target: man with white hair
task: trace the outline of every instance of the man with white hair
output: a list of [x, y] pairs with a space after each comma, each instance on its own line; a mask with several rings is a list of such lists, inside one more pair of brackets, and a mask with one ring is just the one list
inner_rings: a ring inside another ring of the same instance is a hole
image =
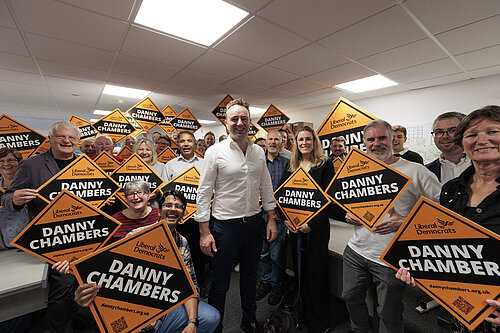
[[424, 196], [438, 203], [441, 186], [435, 175], [422, 165], [394, 156], [392, 148], [394, 133], [390, 124], [383, 120], [378, 119], [369, 123], [364, 129], [364, 143], [368, 154], [413, 179], [391, 209], [376, 226], [372, 232], [365, 227], [355, 217], [348, 213], [346, 217], [346, 222], [354, 225], [354, 232], [345, 249], [343, 256], [343, 291], [342, 295], [349, 312], [352, 330], [357, 333], [368, 333], [368, 310], [365, 300], [367, 291], [371, 283], [375, 284], [378, 303], [377, 311], [380, 319], [380, 332], [389, 333], [403, 332], [404, 327], [402, 319], [403, 309], [402, 296], [405, 284], [395, 278], [394, 271], [382, 262], [379, 258], [402, 223], [420, 197]]
[[[36, 155], [20, 162], [19, 166], [10, 188], [6, 191], [1, 200], [3, 208], [12, 211], [18, 211], [26, 206], [30, 220], [37, 216], [48, 204], [36, 196], [39, 187], [76, 159], [75, 151], [81, 136], [80, 129], [74, 124], [68, 121], [60, 121], [53, 124], [49, 130], [48, 134], [50, 149], [42, 154]], [[48, 281], [49, 287], [47, 314], [49, 328], [51, 332], [72, 332], [73, 304], [73, 294], [72, 289], [75, 279], [73, 275], [61, 274], [50, 268]]]
[[103, 152], [101, 151], [105, 151], [109, 154], [116, 160], [120, 163], [121, 163], [125, 160], [124, 159], [116, 155], [114, 155], [113, 148], [114, 150], [114, 145], [113, 141], [110, 137], [106, 135], [100, 134], [95, 139], [94, 143], [96, 151], [96, 154], [94, 158], [98, 156]]

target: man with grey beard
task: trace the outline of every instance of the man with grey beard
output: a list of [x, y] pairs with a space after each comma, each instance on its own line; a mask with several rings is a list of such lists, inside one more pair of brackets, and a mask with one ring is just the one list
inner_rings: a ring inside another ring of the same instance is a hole
[[364, 127], [364, 143], [368, 154], [412, 178], [411, 182], [393, 206], [372, 231], [361, 224], [358, 219], [348, 213], [346, 217], [346, 222], [354, 225], [354, 232], [344, 252], [343, 269], [343, 298], [346, 303], [349, 313], [353, 332], [360, 333], [367, 333], [369, 325], [368, 320], [369, 316], [365, 300], [367, 291], [372, 282], [375, 284], [378, 303], [377, 311], [380, 319], [379, 328], [381, 333], [392, 333], [403, 332], [404, 325], [402, 319], [403, 310], [402, 295], [405, 284], [395, 278], [394, 271], [382, 262], [379, 258], [402, 223], [420, 197], [424, 196], [438, 203], [441, 186], [435, 175], [422, 165], [397, 157], [393, 155], [392, 145], [394, 133], [390, 124], [382, 120], [375, 120]]

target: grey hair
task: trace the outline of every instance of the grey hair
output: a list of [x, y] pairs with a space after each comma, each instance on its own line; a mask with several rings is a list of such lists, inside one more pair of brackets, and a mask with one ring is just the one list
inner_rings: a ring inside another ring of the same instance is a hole
[[437, 122], [444, 119], [453, 118], [457, 118], [461, 121], [466, 115], [463, 113], [455, 111], [450, 111], [441, 114], [434, 120], [433, 125], [432, 127], [434, 128]]
[[131, 192], [140, 190], [148, 194], [152, 193], [151, 192], [149, 183], [143, 180], [135, 180], [128, 182], [124, 185], [123, 190], [124, 188], [124, 194], [126, 195]]
[[114, 146], [114, 143], [112, 139], [108, 135], [104, 134], [100, 134], [96, 136], [94, 140], [95, 141], [100, 138], [105, 138], [111, 141]]
[[363, 136], [365, 136], [367, 130], [370, 128], [378, 126], [385, 126], [389, 134], [391, 140], [391, 142], [394, 137], [394, 132], [391, 125], [386, 121], [381, 119], [375, 119], [365, 126], [363, 130]]
[[81, 135], [81, 130], [73, 123], [66, 120], [62, 120], [52, 124], [48, 132], [48, 137], [52, 137], [54, 136], [54, 132], [60, 127], [62, 127], [68, 130], [76, 131], [78, 140], [80, 139]]

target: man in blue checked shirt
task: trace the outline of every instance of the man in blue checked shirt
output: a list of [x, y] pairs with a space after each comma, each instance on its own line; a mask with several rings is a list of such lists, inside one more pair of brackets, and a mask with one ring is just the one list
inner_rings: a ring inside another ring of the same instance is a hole
[[[276, 219], [277, 233], [275, 240], [269, 243], [264, 241], [260, 261], [261, 267], [260, 282], [257, 288], [256, 300], [262, 300], [269, 292], [268, 303], [273, 306], [278, 304], [283, 296], [282, 289], [282, 282], [284, 274], [284, 256], [283, 252], [286, 234], [286, 228], [277, 208], [277, 215]], [[266, 162], [271, 178], [274, 192], [279, 186], [282, 175], [289, 161], [289, 159], [279, 154], [282, 146], [282, 137], [280, 132], [276, 130], [272, 130], [268, 132], [266, 143], [267, 152], [266, 157]], [[267, 214], [263, 213], [264, 219], [267, 219]]]

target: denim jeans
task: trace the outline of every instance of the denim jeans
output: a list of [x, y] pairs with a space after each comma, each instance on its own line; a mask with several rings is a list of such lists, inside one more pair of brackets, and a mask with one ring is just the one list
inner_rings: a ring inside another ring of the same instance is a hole
[[388, 267], [376, 263], [363, 257], [357, 253], [348, 246], [345, 247], [343, 258], [343, 291], [342, 296], [346, 304], [350, 317], [352, 330], [356, 333], [368, 333], [368, 309], [365, 300], [367, 291], [372, 281], [375, 285], [378, 303], [377, 312], [380, 318], [379, 329], [379, 333], [394, 333], [403, 332], [404, 328], [403, 320], [402, 316], [404, 308], [402, 300], [405, 283], [395, 278], [395, 271]]
[[219, 311], [221, 318], [219, 325], [215, 332], [221, 332], [224, 312], [226, 294], [229, 289], [231, 274], [236, 256], [239, 252], [240, 258], [240, 293], [242, 310], [244, 318], [249, 320], [254, 318], [256, 313], [256, 291], [257, 267], [259, 260], [263, 241], [265, 237], [265, 223], [260, 215], [253, 220], [246, 222], [234, 220], [226, 220], [222, 221], [214, 218], [211, 232], [214, 238], [217, 251], [214, 255], [212, 273], [212, 280], [209, 291], [208, 303], [213, 306]]
[[[156, 331], [156, 333], [169, 333], [178, 330], [182, 330], [186, 326], [189, 319], [186, 310], [184, 306], [180, 306], [169, 312], [162, 318], [162, 322], [160, 326]], [[214, 331], [219, 322], [220, 316], [217, 310], [211, 306], [201, 301], [198, 304], [198, 313], [197, 317], [199, 321], [199, 325], [196, 332], [205, 333], [210, 333]]]
[[269, 283], [273, 286], [281, 286], [284, 272], [284, 247], [287, 227], [282, 223], [277, 223], [277, 235], [274, 241], [270, 243], [264, 240], [260, 259], [261, 271], [260, 277], [262, 282]]

